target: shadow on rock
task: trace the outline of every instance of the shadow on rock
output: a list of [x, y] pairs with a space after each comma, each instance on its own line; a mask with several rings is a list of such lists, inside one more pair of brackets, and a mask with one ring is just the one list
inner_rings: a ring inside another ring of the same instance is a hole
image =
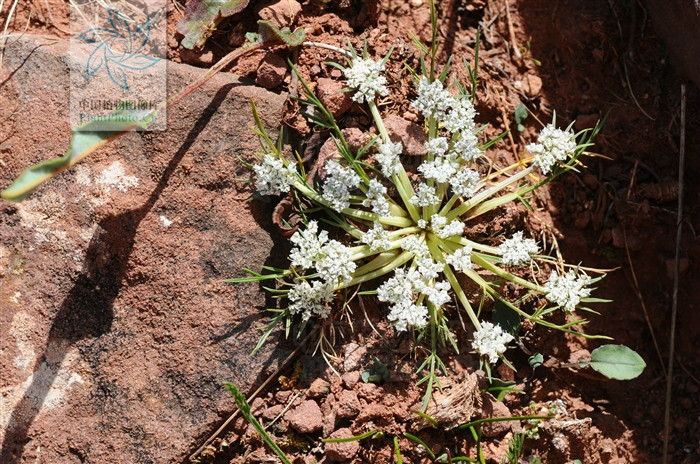
[[38, 358], [34, 366], [31, 383], [10, 416], [5, 436], [0, 449], [0, 462], [4, 464], [14, 464], [22, 462], [23, 449], [28, 439], [28, 431], [39, 413], [69, 351], [80, 340], [98, 338], [110, 331], [114, 317], [113, 304], [122, 287], [139, 225], [157, 201], [175, 170], [196, 139], [198, 134], [202, 132], [234, 85], [230, 84], [221, 88], [199, 118], [181, 146], [166, 168], [159, 182], [145, 203], [139, 208], [117, 215], [109, 216], [101, 220], [89, 244], [82, 272], [77, 278], [72, 288], [62, 303], [52, 323], [44, 351]]

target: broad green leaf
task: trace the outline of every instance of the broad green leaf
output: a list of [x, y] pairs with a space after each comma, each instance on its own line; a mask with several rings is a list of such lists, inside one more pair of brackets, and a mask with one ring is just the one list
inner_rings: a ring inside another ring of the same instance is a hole
[[249, 0], [189, 0], [184, 19], [179, 22], [177, 26], [177, 31], [185, 36], [181, 44], [186, 48], [191, 49], [201, 47], [211, 35], [218, 25], [224, 18], [240, 12], [248, 5]]
[[629, 380], [638, 377], [646, 366], [644, 361], [639, 354], [627, 347], [622, 345], [604, 345], [594, 350], [591, 354], [590, 366], [597, 371], [609, 378], [620, 380]]
[[263, 41], [268, 41], [276, 38], [281, 40], [291, 47], [299, 46], [304, 41], [305, 35], [304, 28], [300, 27], [291, 32], [289, 28], [287, 27], [282, 28], [281, 30], [271, 23], [263, 20], [258, 20], [259, 28], [259, 34]]
[[[70, 144], [67, 152], [64, 156], [39, 163], [24, 170], [20, 176], [6, 189], [0, 193], [1, 197], [6, 200], [18, 202], [26, 198], [44, 182], [76, 164], [88, 155], [111, 140], [137, 128], [145, 128], [148, 124], [145, 119], [153, 120], [147, 117], [149, 110], [140, 112], [128, 111], [129, 121], [119, 121], [119, 117], [110, 122], [100, 121], [89, 122], [74, 129]], [[111, 115], [116, 116], [124, 113], [118, 110]]]

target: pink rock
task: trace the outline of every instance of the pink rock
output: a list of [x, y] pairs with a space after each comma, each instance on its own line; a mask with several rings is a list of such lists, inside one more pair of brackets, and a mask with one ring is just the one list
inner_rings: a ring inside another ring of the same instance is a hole
[[[286, 96], [241, 83], [234, 74], [220, 73], [183, 101], [168, 108], [168, 131], [129, 134], [104, 146], [85, 161], [39, 188], [30, 198], [19, 204], [0, 203], [0, 269], [14, 272], [8, 277], [0, 274], [0, 356], [3, 414], [0, 435], [0, 462], [35, 462], [29, 457], [40, 447], [43, 462], [57, 463], [82, 461], [99, 463], [184, 462], [198, 440], [209, 435], [236, 407], [222, 382], [234, 382], [244, 394], [249, 392], [256, 378], [270, 375], [287, 355], [268, 345], [253, 358], [248, 356], [260, 337], [254, 328], [267, 298], [256, 286], [224, 284], [223, 278], [241, 276], [242, 267], [259, 269], [269, 257], [273, 241], [251, 210], [262, 206], [245, 200], [232, 180], [250, 172], [231, 152], [241, 153], [251, 162], [259, 141], [246, 129], [254, 124], [249, 101], [254, 98], [267, 129], [277, 132]], [[23, 108], [15, 114], [7, 113], [3, 123], [12, 128], [5, 141], [0, 180], [3, 189], [29, 165], [65, 153], [70, 135], [68, 108], [70, 81], [66, 64], [70, 61], [69, 42], [54, 38], [48, 40], [26, 34], [7, 43], [3, 65], [12, 72], [0, 93], [3, 108]], [[201, 69], [169, 62], [167, 75], [169, 88], [176, 92], [201, 75]], [[130, 180], [124, 189], [113, 188], [107, 192], [95, 181], [117, 161]], [[14, 361], [18, 336], [29, 349], [21, 364]], [[105, 98], [110, 98], [109, 79], [104, 79]]]
[[345, 86], [340, 82], [336, 80], [327, 78], [319, 78], [317, 81], [317, 85], [316, 92], [319, 99], [323, 104], [332, 114], [336, 118], [345, 113], [351, 106], [353, 102], [351, 97], [351, 93], [342, 91]]
[[287, 69], [287, 65], [283, 58], [276, 53], [268, 53], [259, 65], [256, 76], [256, 84], [267, 89], [272, 89], [278, 86], [283, 82]]
[[288, 27], [292, 26], [301, 10], [301, 4], [295, 0], [274, 0], [267, 2], [257, 8], [257, 13], [260, 18], [269, 22], [279, 28]]
[[[490, 417], [508, 417], [513, 415], [504, 403], [495, 399], [490, 393], [482, 393], [482, 400], [481, 417], [485, 418]], [[521, 424], [517, 421], [498, 421], [484, 424], [482, 428], [483, 434], [488, 437], [496, 437], [502, 435], [511, 429], [516, 433], [521, 432]]]
[[422, 156], [426, 154], [425, 144], [428, 139], [423, 127], [419, 125], [406, 120], [399, 116], [395, 115], [389, 115], [384, 118], [384, 123], [390, 138], [394, 142], [401, 142], [403, 146], [405, 155], [418, 156]]
[[307, 391], [307, 396], [311, 398], [317, 398], [326, 396], [330, 391], [330, 383], [323, 379], [317, 377], [312, 383]]
[[297, 407], [287, 413], [285, 417], [289, 422], [290, 426], [299, 433], [311, 433], [320, 430], [323, 425], [323, 415], [320, 408], [316, 402], [312, 400], [306, 400]]
[[351, 390], [342, 390], [337, 396], [337, 408], [336, 410], [338, 417], [346, 419], [356, 417], [360, 410], [360, 403], [357, 394]]
[[[343, 462], [352, 459], [358, 451], [360, 447], [359, 441], [355, 440], [349, 442], [329, 443], [325, 444], [325, 456], [332, 461]], [[353, 436], [352, 431], [348, 428], [343, 428], [337, 430], [331, 434], [329, 438], [344, 438]]]

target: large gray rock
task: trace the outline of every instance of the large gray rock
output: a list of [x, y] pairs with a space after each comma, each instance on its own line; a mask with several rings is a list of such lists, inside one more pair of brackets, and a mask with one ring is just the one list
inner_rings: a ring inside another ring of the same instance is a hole
[[[0, 202], [0, 462], [101, 463], [181, 463], [235, 407], [222, 383], [232, 381], [246, 391], [269, 375], [287, 353], [270, 345], [251, 360], [248, 356], [258, 338], [265, 298], [257, 284], [228, 285], [221, 279], [242, 275], [241, 267], [257, 269], [268, 259], [274, 243], [269, 231], [269, 207], [258, 201], [248, 202], [251, 189], [235, 180], [249, 176], [238, 157], [251, 161], [258, 145], [248, 129], [253, 123], [249, 100], [254, 98], [263, 118], [276, 133], [285, 97], [242, 83], [232, 75], [220, 74], [169, 112], [169, 130], [158, 133], [132, 133], [96, 152], [83, 163], [41, 187], [31, 198], [20, 204]], [[28, 165], [64, 154], [69, 142], [67, 42], [24, 36], [5, 50], [4, 70], [0, 76], [0, 187], [4, 188]], [[170, 63], [168, 82], [170, 94], [193, 80], [202, 70]]]

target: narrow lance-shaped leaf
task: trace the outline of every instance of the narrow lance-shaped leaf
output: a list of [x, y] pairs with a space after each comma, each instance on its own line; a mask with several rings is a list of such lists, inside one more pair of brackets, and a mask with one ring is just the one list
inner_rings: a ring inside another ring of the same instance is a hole
[[88, 155], [111, 140], [137, 128], [145, 128], [152, 119], [153, 113], [148, 118], [148, 109], [141, 112], [130, 112], [116, 111], [112, 116], [118, 116], [122, 114], [128, 114], [129, 120], [121, 121], [116, 117], [111, 122], [99, 121], [92, 121], [78, 127], [74, 130], [68, 150], [64, 156], [39, 163], [24, 170], [20, 176], [6, 189], [0, 193], [3, 199], [11, 201], [21, 201], [27, 197], [44, 182], [76, 164]]
[[300, 27], [294, 30], [293, 32], [287, 27], [280, 29], [270, 22], [263, 20], [258, 20], [259, 28], [259, 33], [262, 41], [274, 40], [276, 38], [283, 41], [288, 45], [294, 47], [301, 45], [305, 37], [305, 33], [304, 29]]

